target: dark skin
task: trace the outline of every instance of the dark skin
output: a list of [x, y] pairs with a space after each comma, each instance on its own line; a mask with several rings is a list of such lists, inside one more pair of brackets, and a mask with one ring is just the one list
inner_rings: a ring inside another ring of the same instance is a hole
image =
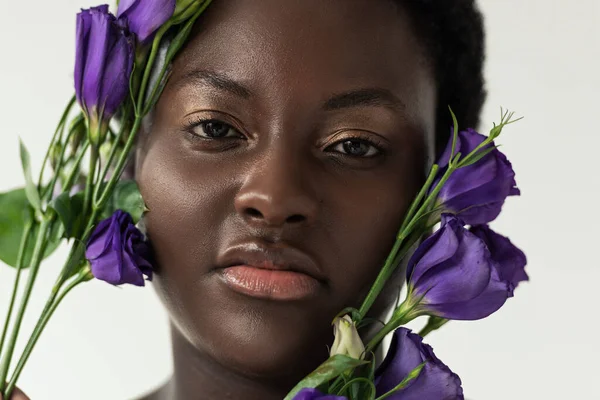
[[[401, 8], [392, 1], [354, 0], [219, 0], [209, 7], [191, 41], [175, 61], [169, 81], [138, 146], [136, 176], [148, 209], [146, 224], [157, 257], [154, 286], [171, 316], [175, 373], [167, 385], [144, 399], [194, 400], [212, 399], [281, 400], [294, 384], [328, 357], [327, 348], [333, 341], [331, 319], [345, 307], [359, 307], [392, 246], [403, 215], [421, 185], [432, 156], [435, 127], [436, 86], [421, 45]], [[221, 280], [218, 259], [227, 248], [246, 240], [296, 248], [309, 255], [319, 265], [320, 285], [316, 296], [298, 301], [276, 301], [254, 298], [230, 290]], [[402, 273], [373, 308], [372, 316], [380, 317], [395, 296]]]

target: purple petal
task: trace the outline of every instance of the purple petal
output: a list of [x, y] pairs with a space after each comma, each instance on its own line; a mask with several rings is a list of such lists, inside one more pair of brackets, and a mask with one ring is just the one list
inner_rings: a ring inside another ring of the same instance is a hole
[[140, 42], [144, 43], [150, 40], [156, 31], [166, 22], [172, 17], [176, 7], [176, 0], [128, 0], [120, 3], [118, 11], [118, 18], [127, 18], [130, 31], [137, 35]]
[[[415, 282], [419, 280], [421, 276], [431, 268], [451, 258], [456, 252], [459, 244], [455, 233], [453, 229], [444, 229], [448, 222], [455, 219], [449, 219], [444, 214], [442, 224], [442, 228], [429, 237], [420, 245], [411, 258], [407, 272], [407, 276], [410, 282]], [[453, 224], [456, 222], [450, 222]]]
[[427, 307], [438, 315], [443, 315], [446, 319], [461, 320], [476, 320], [488, 317], [502, 307], [508, 298], [512, 296], [512, 290], [506, 283], [492, 278], [487, 288], [477, 297], [467, 301], [454, 303], [432, 304], [428, 304]]
[[453, 257], [436, 266], [431, 268], [417, 281], [412, 282], [417, 293], [425, 294], [426, 304], [436, 304], [451, 303], [470, 300], [478, 296], [488, 286], [492, 267], [489, 252], [484, 242], [461, 226], [462, 232], [457, 232], [460, 237], [460, 243]]
[[500, 280], [508, 282], [513, 287], [517, 287], [520, 282], [530, 280], [525, 270], [527, 259], [525, 254], [511, 242], [508, 238], [497, 233], [492, 230], [487, 226], [475, 226], [469, 230], [485, 242], [489, 250], [498, 272]]
[[464, 399], [460, 378], [436, 357], [431, 347], [422, 343], [422, 338], [405, 328], [399, 328], [394, 334], [390, 348], [385, 359], [376, 372], [376, 380], [377, 396], [381, 396], [393, 389], [416, 368], [424, 362], [426, 363], [418, 377], [408, 384], [406, 388], [388, 398], [394, 400], [438, 400], [442, 399], [455, 400]]
[[328, 395], [322, 394], [319, 390], [312, 388], [305, 388], [300, 391], [294, 398], [293, 400], [347, 400], [347, 398], [343, 396]]

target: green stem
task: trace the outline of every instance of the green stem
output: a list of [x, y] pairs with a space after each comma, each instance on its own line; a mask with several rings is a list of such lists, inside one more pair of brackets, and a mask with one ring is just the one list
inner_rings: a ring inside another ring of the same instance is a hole
[[144, 103], [146, 90], [158, 52], [160, 48], [160, 44], [165, 33], [169, 29], [171, 25], [167, 23], [160, 28], [155, 37], [153, 43], [152, 47], [144, 73], [138, 96], [136, 107], [136, 117], [143, 116], [143, 105]]
[[373, 352], [380, 343], [387, 335], [403, 325], [411, 321], [416, 315], [412, 312], [415, 304], [404, 302], [394, 313], [390, 321], [370, 340], [365, 349], [365, 355]]
[[25, 226], [20, 245], [16, 265], [16, 275], [13, 290], [11, 297], [5, 322], [0, 340], [0, 355], [1, 355], [8, 330], [18, 290], [21, 274], [23, 269], [24, 255], [27, 248], [26, 246], [33, 228], [33, 222], [31, 219]]
[[407, 225], [413, 218], [418, 206], [429, 190], [438, 173], [439, 167], [437, 164], [434, 164], [424, 185], [411, 205], [406, 215], [403, 223], [400, 229], [400, 232], [403, 232]]
[[137, 116], [135, 119], [134, 124], [129, 135], [126, 145], [122, 152], [118, 162], [109, 181], [103, 191], [99, 201], [94, 203], [93, 210], [98, 210], [102, 209], [108, 200], [124, 169], [130, 152], [134, 144], [137, 133], [141, 126], [143, 116]]
[[371, 288], [359, 310], [360, 320], [364, 318], [372, 306], [383, 289], [387, 281], [399, 264], [398, 261], [405, 257], [409, 250], [418, 241], [418, 237], [416, 234], [415, 237], [404, 244], [405, 239], [397, 240], [384, 265]]
[[84, 156], [85, 156], [87, 150], [90, 144], [88, 140], [81, 149], [75, 160], [71, 171], [65, 181], [63, 191], [70, 191], [78, 174], [80, 171], [80, 166]]
[[79, 277], [70, 283], [54, 302], [52, 297], [56, 297], [54, 293], [51, 297], [52, 303], [49, 306], [45, 313], [43, 313], [35, 328], [33, 333], [28, 342], [23, 353], [20, 358], [16, 367], [7, 386], [5, 395], [8, 399], [11, 393], [14, 388], [19, 377], [29, 357], [41, 334], [51, 317], [66, 295], [75, 287], [87, 279], [84, 275], [80, 275]]
[[99, 199], [100, 189], [102, 188], [102, 184], [105, 180], [108, 175], [111, 165], [117, 152], [121, 142], [122, 138], [124, 137], [129, 125], [130, 107], [127, 107], [122, 120], [124, 121], [117, 136], [111, 149], [111, 151], [103, 169], [97, 184], [94, 190], [93, 199], [95, 204]]
[[60, 176], [60, 173], [65, 163], [64, 158], [67, 150], [68, 144], [73, 135], [76, 133], [76, 129], [71, 129], [69, 132], [65, 141], [65, 145], [63, 146], [61, 151], [59, 164], [56, 167], [55, 172], [53, 178], [44, 195], [44, 199], [47, 201], [51, 199], [54, 193], [54, 189], [58, 180]]
[[66, 123], [67, 118], [76, 100], [76, 96], [74, 95], [69, 102], [66, 108], [63, 113], [58, 125], [57, 129], [56, 129], [52, 139], [45, 156], [41, 169], [39, 177], [38, 191], [41, 191], [41, 185], [43, 181], [43, 176], [45, 171], [45, 167], [47, 163], [50, 156], [51, 151], [55, 142], [60, 134], [61, 136], [64, 127]]
[[47, 238], [48, 228], [52, 226], [53, 218], [45, 218], [41, 221], [32, 258], [28, 280], [22, 300], [8, 344], [5, 354], [0, 365], [0, 392], [2, 391], [8, 372], [20, 328], [27, 306], [37, 275], [47, 243]]
[[92, 196], [94, 188], [94, 183], [99, 155], [98, 148], [94, 146], [91, 146], [90, 158], [89, 163], [89, 169], [86, 184], [85, 192], [84, 196], [83, 213], [84, 216], [87, 215], [92, 206]]

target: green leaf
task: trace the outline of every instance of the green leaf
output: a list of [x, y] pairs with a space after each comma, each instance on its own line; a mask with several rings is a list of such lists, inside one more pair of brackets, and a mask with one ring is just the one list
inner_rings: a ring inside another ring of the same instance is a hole
[[315, 388], [337, 377], [348, 370], [367, 363], [368, 362], [341, 355], [335, 355], [326, 361], [294, 387], [290, 393], [286, 396], [284, 400], [291, 400], [304, 388]]
[[32, 206], [36, 211], [41, 211], [41, 200], [36, 186], [33, 180], [30, 162], [30, 155], [23, 142], [19, 139], [20, 147], [20, 155], [24, 174], [26, 183], [25, 191], [28, 200]]
[[[9, 192], [0, 194], [0, 260], [15, 268], [17, 259], [19, 248], [25, 225], [26, 218], [32, 218], [33, 211], [30, 205], [26, 194], [25, 189], [17, 189]], [[45, 253], [45, 258], [54, 252], [60, 243], [63, 231], [62, 224], [55, 223], [50, 234], [49, 241]], [[34, 245], [30, 243], [27, 250], [24, 255], [24, 268], [28, 267], [31, 260]], [[37, 237], [37, 232], [40, 225], [36, 225], [32, 231], [31, 238]]]
[[80, 237], [83, 233], [84, 225], [86, 217], [83, 213], [84, 194], [83, 191], [72, 196], [67, 192], [60, 195], [50, 203], [49, 207], [55, 210], [59, 217], [64, 227], [64, 237], [68, 239]]
[[139, 222], [143, 214], [147, 210], [138, 186], [136, 182], [132, 180], [127, 180], [125, 181], [121, 181], [116, 185], [111, 197], [102, 211], [102, 219], [108, 218], [117, 210], [125, 211], [131, 215], [135, 223]]

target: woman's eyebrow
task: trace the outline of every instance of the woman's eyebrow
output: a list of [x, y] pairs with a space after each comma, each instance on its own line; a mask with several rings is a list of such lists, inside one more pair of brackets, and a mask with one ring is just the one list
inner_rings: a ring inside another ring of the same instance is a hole
[[202, 70], [195, 70], [187, 73], [177, 80], [175, 84], [178, 88], [190, 84], [192, 84], [208, 86], [215, 89], [228, 92], [236, 96], [246, 99], [250, 98], [252, 94], [251, 90], [228, 76], [214, 71]]
[[388, 108], [394, 111], [401, 111], [405, 110], [406, 106], [403, 101], [390, 91], [382, 88], [365, 88], [342, 93], [334, 96], [325, 102], [322, 108], [326, 111], [334, 111], [347, 108], [370, 106], [379, 106]]

